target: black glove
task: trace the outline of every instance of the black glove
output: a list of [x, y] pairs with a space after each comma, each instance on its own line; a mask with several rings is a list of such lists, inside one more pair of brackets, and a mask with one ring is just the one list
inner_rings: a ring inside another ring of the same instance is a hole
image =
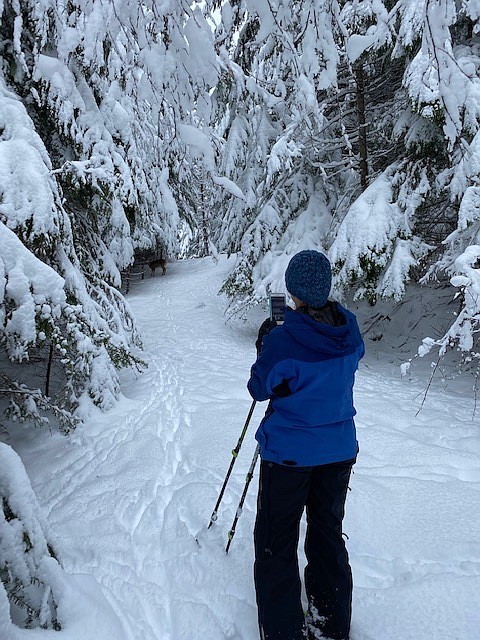
[[283, 398], [288, 396], [292, 393], [287, 380], [283, 378], [282, 382], [272, 389], [272, 390], [276, 397]]
[[261, 350], [263, 338], [273, 329], [277, 326], [276, 321], [269, 318], [263, 322], [259, 330], [258, 337], [255, 344], [257, 351], [257, 356], [259, 355]]

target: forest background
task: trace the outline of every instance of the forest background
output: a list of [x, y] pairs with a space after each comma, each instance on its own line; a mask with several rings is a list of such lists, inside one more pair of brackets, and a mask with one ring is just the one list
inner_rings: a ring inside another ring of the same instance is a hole
[[[94, 405], [108, 411], [120, 396], [119, 368], [142, 367], [141, 339], [125, 295], [125, 274], [132, 265], [160, 257], [172, 259], [228, 253], [237, 259], [222, 288], [230, 300], [227, 315], [242, 316], [270, 292], [284, 290], [282, 275], [292, 253], [311, 247], [326, 252], [334, 265], [334, 296], [369, 300], [373, 310], [380, 299], [398, 303], [410, 285], [447, 289], [453, 302], [446, 311], [444, 333], [425, 337], [418, 353], [457, 351], [465, 375], [473, 375], [475, 394], [479, 372], [480, 284], [480, 0], [306, 0], [156, 1], [106, 0], [2, 0], [0, 4], [0, 390], [3, 435], [19, 420], [71, 432]], [[21, 601], [19, 592], [38, 575], [32, 535], [20, 523], [9, 544], [0, 547], [0, 577], [10, 599]], [[0, 529], [22, 520], [13, 503], [7, 463], [1, 483]], [[8, 554], [18, 543], [25, 553], [25, 571], [12, 572]], [[43, 607], [42, 624], [55, 625]]]

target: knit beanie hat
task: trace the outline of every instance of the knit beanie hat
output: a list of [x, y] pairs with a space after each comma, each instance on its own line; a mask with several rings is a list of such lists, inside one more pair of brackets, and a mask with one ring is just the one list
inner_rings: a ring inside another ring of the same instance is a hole
[[332, 279], [331, 266], [327, 257], [323, 254], [314, 250], [305, 250], [298, 253], [292, 257], [288, 265], [285, 275], [285, 282], [288, 292], [309, 306], [316, 308], [324, 306], [327, 301], [330, 292]]

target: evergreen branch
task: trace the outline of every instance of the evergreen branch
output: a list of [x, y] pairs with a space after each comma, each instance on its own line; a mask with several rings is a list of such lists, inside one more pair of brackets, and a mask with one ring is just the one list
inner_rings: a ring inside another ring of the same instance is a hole
[[7, 408], [7, 412], [15, 415], [21, 421], [31, 420], [36, 424], [40, 426], [45, 426], [49, 421], [47, 417], [39, 414], [38, 409], [46, 414], [51, 413], [57, 422], [61, 432], [66, 434], [73, 430], [80, 424], [81, 420], [70, 412], [54, 403], [50, 398], [46, 396], [38, 389], [31, 389], [24, 385], [11, 379], [1, 372], [0, 376], [5, 386], [0, 388], [0, 395], [5, 397], [16, 396], [25, 400], [29, 399], [33, 401], [33, 407], [25, 402], [21, 405], [17, 405], [13, 400], [9, 408]]

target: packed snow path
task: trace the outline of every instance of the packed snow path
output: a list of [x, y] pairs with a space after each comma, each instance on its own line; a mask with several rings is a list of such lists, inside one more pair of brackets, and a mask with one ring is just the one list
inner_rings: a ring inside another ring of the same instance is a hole
[[[264, 317], [260, 312], [247, 324], [224, 322], [225, 301], [216, 295], [228, 265], [206, 259], [170, 264], [167, 275], [145, 280], [128, 297], [143, 333], [148, 368], [138, 379], [130, 372], [123, 377], [123, 398], [112, 412], [97, 415], [69, 441], [59, 436], [46, 438], [26, 463], [40, 502], [44, 505], [67, 573], [93, 574], [123, 630], [108, 634], [93, 616], [79, 640], [254, 640], [258, 638], [252, 572], [253, 557], [252, 538], [257, 482], [253, 481], [229, 555], [223, 551], [255, 446], [253, 435], [266, 407], [258, 405], [214, 527], [205, 530], [251, 402], [244, 385], [255, 356], [255, 327]], [[367, 355], [358, 372], [356, 392], [360, 454], [351, 483], [345, 527], [354, 575], [353, 640], [469, 640], [480, 638], [478, 595], [480, 588], [480, 431], [477, 420], [472, 421], [473, 399], [467, 395], [446, 394], [433, 387], [421, 412], [415, 417], [424, 380], [402, 380], [387, 366]], [[57, 638], [68, 635], [68, 624]]]

